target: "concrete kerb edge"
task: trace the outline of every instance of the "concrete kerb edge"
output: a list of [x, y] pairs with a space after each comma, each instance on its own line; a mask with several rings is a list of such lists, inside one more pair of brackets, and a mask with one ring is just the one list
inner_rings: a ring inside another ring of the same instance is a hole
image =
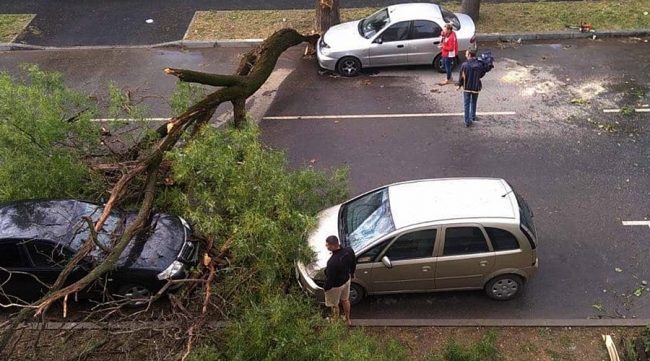
[[[528, 319], [493, 319], [479, 319], [475, 320], [469, 319], [353, 319], [353, 326], [358, 327], [644, 327], [650, 324], [650, 319]], [[19, 324], [18, 329], [43, 330], [125, 330], [147, 327], [159, 329], [173, 327], [176, 323], [164, 321], [149, 321], [145, 322], [127, 322], [109, 323], [103, 322], [99, 323], [93, 322], [30, 322]], [[227, 321], [208, 322], [208, 327], [215, 328], [223, 328], [229, 325]]]
[[[27, 44], [13, 43], [0, 43], [0, 51], [17, 50], [87, 50], [110, 49], [142, 49], [155, 48], [178, 47], [190, 49], [212, 48], [219, 47], [250, 47], [255, 46], [261, 43], [264, 39], [223, 39], [221, 40], [181, 40], [145, 45], [117, 45], [54, 47], [40, 46]], [[555, 40], [589, 38], [596, 36], [596, 38], [619, 37], [633, 37], [650, 36], [650, 29], [633, 29], [631, 30], [619, 30], [587, 32], [583, 33], [576, 31], [550, 32], [530, 33], [480, 33], [476, 35], [477, 41], [508, 41]]]

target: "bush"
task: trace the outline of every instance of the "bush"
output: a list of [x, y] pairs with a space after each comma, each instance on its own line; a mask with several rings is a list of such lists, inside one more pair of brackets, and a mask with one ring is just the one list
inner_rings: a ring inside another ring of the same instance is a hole
[[289, 296], [277, 295], [247, 309], [239, 320], [233, 323], [227, 330], [222, 358], [227, 360], [242, 361], [289, 361], [338, 360], [361, 361], [369, 360], [386, 361], [400, 361], [405, 359], [405, 353], [399, 344], [393, 342], [386, 345], [379, 345], [377, 341], [358, 330], [351, 331], [341, 322], [328, 322], [314, 312], [313, 307], [300, 296]]
[[312, 256], [305, 240], [307, 233], [314, 222], [314, 216], [318, 210], [343, 200], [346, 196], [346, 171], [340, 170], [334, 171], [332, 175], [310, 170], [288, 170], [285, 154], [262, 147], [258, 139], [259, 133], [256, 125], [249, 125], [242, 129], [215, 129], [207, 126], [197, 138], [171, 153], [173, 179], [178, 187], [164, 192], [159, 199], [161, 204], [189, 218], [198, 232], [214, 239], [217, 248], [227, 243], [231, 252], [230, 265], [220, 272], [224, 276], [219, 284], [225, 294], [234, 294], [237, 299], [244, 300], [250, 296], [257, 300], [269, 293], [274, 294], [291, 277], [294, 261]]
[[15, 80], [6, 73], [0, 73], [0, 202], [31, 198], [97, 198], [102, 189], [101, 181], [89, 169], [83, 162], [100, 143], [100, 130], [90, 120], [93, 114], [94, 105], [83, 95], [65, 87], [61, 74], [44, 72], [35, 66], [23, 66], [22, 70], [25, 75], [23, 81]]
[[449, 340], [445, 347], [443, 357], [434, 355], [429, 357], [428, 361], [499, 361], [501, 358], [496, 342], [496, 335], [493, 331], [489, 331], [482, 337], [480, 341], [466, 348], [459, 345], [455, 340]]

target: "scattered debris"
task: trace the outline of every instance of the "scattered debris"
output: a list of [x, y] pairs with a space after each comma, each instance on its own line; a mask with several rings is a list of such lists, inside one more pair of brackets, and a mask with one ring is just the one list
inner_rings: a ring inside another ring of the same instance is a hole
[[[622, 269], [617, 267], [616, 269], [615, 267], [615, 271], [619, 273], [623, 272], [622, 271]], [[600, 124], [599, 127], [601, 127]]]
[[610, 360], [611, 361], [620, 361], [620, 356], [619, 358], [618, 352], [614, 343], [610, 335], [602, 335], [603, 340], [605, 343], [608, 353]]
[[150, 24], [154, 23], [154, 20], [152, 19], [148, 19], [144, 21], [148, 24]]

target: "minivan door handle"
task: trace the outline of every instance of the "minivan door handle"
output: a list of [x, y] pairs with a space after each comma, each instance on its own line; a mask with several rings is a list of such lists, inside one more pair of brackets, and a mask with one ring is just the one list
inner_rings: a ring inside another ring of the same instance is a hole
[[423, 266], [422, 269], [423, 272], [427, 272], [431, 270], [431, 267], [429, 266]]
[[403, 45], [397, 45], [397, 48], [402, 48], [405, 46]]
[[488, 263], [488, 261], [484, 260], [482, 261], [480, 261], [479, 264], [483, 267], [485, 267]]
[[436, 45], [440, 44], [440, 41], [436, 41], [432, 44]]

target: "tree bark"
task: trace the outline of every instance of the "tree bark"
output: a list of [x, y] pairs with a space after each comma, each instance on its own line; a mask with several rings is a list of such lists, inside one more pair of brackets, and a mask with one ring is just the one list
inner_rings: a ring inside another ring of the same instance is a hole
[[462, 0], [461, 4], [461, 8], [460, 12], [469, 15], [476, 24], [479, 20], [480, 0]]
[[316, 13], [315, 17], [314, 28], [315, 32], [322, 35], [332, 26], [340, 23], [339, 0], [316, 0]]

